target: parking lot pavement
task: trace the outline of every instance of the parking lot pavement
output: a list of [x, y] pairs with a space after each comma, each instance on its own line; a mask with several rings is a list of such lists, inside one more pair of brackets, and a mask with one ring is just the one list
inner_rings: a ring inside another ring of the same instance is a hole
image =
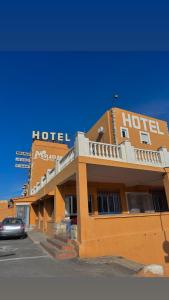
[[77, 278], [82, 277], [89, 278], [104, 277], [125, 276], [132, 275], [131, 273], [123, 269], [123, 270], [116, 265], [108, 264], [104, 264], [83, 262], [77, 259], [63, 261], [55, 260], [48, 255], [39, 245], [34, 243], [28, 238], [24, 239], [0, 240], [0, 278], [21, 277], [23, 278], [28, 277], [42, 277], [63, 278]]

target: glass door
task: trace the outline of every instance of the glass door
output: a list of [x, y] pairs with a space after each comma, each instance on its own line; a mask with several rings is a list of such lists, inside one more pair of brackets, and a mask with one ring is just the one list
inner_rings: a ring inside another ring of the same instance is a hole
[[17, 218], [21, 218], [25, 224], [25, 225], [29, 225], [29, 205], [16, 205], [16, 216]]

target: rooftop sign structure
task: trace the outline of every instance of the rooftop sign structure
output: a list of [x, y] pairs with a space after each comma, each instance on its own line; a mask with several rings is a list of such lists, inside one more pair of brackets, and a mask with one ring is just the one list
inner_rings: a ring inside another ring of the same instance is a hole
[[16, 155], [23, 156], [30, 156], [32, 155], [28, 152], [18, 151], [16, 151]]
[[20, 163], [16, 163], [15, 166], [16, 168], [29, 169], [31, 168], [31, 157], [30, 159], [31, 153], [22, 151], [16, 151], [16, 155], [20, 157], [16, 157], [15, 160], [17, 162], [22, 162]]
[[56, 132], [47, 132], [33, 131], [32, 134], [32, 139], [35, 140], [54, 141], [52, 142], [70, 142], [70, 139], [68, 133]]
[[161, 131], [160, 128], [159, 122], [156, 120], [154, 120], [147, 118], [135, 115], [128, 113], [122, 112], [123, 126], [127, 126], [131, 128], [137, 129], [139, 130], [143, 128], [145, 132], [146, 131], [150, 131], [149, 132], [161, 135], [164, 135], [164, 132]]
[[30, 158], [20, 157], [16, 157], [16, 159], [15, 160], [19, 162], [26, 162], [30, 163], [31, 161], [31, 159]]
[[18, 168], [30, 169], [31, 166], [27, 164], [15, 164], [15, 167]]

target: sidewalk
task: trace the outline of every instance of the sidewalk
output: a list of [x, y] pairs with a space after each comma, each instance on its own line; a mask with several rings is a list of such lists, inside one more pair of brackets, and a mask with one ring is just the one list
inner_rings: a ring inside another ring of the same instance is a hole
[[[80, 268], [85, 271], [91, 272], [91, 270], [95, 270], [96, 274], [102, 270], [105, 275], [113, 273], [113, 274], [117, 274], [117, 276], [135, 276], [143, 269], [144, 265], [138, 263], [127, 259], [122, 257], [114, 256], [109, 256], [105, 257], [89, 258], [85, 259], [75, 258], [70, 260], [68, 264], [73, 263], [75, 268]], [[28, 237], [31, 239], [34, 244], [40, 244], [40, 243], [45, 241], [48, 237], [46, 234], [39, 231], [32, 231], [28, 232]]]
[[29, 238], [30, 238], [33, 243], [38, 244], [39, 244], [47, 239], [48, 237], [46, 234], [39, 231], [31, 230], [33, 231], [28, 231], [27, 234]]
[[[94, 268], [94, 266], [101, 266], [104, 268], [112, 266], [112, 268], [120, 270], [126, 274], [135, 276], [140, 277], [147, 277], [145, 278], [152, 277], [169, 277], [169, 264], [161, 265], [164, 269], [164, 275], [161, 276], [150, 273], [144, 273], [144, 265], [127, 259], [123, 257], [113, 256], [107, 256], [109, 257], [104, 257], [90, 258], [82, 259], [78, 258], [76, 259], [77, 263], [81, 265], [90, 267]], [[49, 237], [44, 233], [37, 231], [33, 230], [28, 232], [28, 236], [35, 244], [39, 244], [47, 239]]]

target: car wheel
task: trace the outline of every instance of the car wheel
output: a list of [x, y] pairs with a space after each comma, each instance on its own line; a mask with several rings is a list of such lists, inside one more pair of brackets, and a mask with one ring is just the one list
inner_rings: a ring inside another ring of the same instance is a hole
[[20, 239], [24, 239], [28, 236], [25, 234], [21, 236]]

